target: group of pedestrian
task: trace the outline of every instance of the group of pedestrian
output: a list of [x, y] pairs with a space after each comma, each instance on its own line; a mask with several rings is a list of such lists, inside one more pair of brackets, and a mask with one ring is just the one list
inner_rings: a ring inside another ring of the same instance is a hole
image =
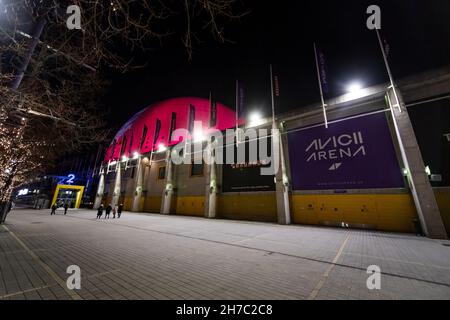
[[115, 219], [117, 213], [117, 217], [120, 218], [122, 213], [123, 208], [123, 204], [117, 205], [119, 206], [115, 205], [114, 208], [110, 203], [106, 208], [106, 210], [103, 205], [104, 204], [101, 204], [97, 212], [97, 219], [101, 219], [104, 209], [105, 211], [105, 215], [104, 219], [109, 219], [110, 217], [111, 211], [113, 215], [113, 219]]
[[[116, 205], [113, 207], [110, 203], [106, 208], [106, 210], [103, 205], [104, 204], [101, 204], [97, 212], [97, 219], [101, 218], [103, 214], [103, 211], [105, 211], [105, 218], [103, 219], [109, 219], [110, 217], [111, 211], [113, 215], [113, 219], [115, 219], [117, 214], [117, 218], [120, 218], [123, 210], [123, 204]], [[59, 206], [55, 203], [51, 206], [51, 215], [55, 215], [57, 210]], [[69, 204], [65, 203], [62, 207], [64, 208], [64, 215], [66, 215], [69, 208]]]
[[[58, 207], [56, 203], [52, 205], [51, 210], [51, 215], [55, 215], [56, 213], [56, 211]], [[63, 205], [64, 211], [64, 215], [66, 215], [69, 208], [69, 204], [67, 202]]]

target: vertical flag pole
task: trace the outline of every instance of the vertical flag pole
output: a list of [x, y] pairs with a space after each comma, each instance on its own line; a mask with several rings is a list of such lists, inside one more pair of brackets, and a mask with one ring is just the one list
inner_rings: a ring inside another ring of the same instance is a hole
[[239, 102], [239, 80], [236, 80], [236, 93], [235, 102], [236, 120], [235, 118], [236, 124], [236, 131], [238, 128], [238, 118]]
[[273, 69], [272, 64], [270, 64], [270, 68], [271, 86], [271, 101], [272, 107], [272, 125], [273, 129], [276, 129], [275, 116], [275, 109], [274, 92], [273, 74]]
[[149, 164], [150, 168], [152, 165], [154, 150], [154, 146], [153, 145], [150, 155]]
[[236, 126], [236, 143], [237, 145], [240, 141], [239, 136], [239, 99], [239, 80], [236, 80], [236, 102], [235, 100], [236, 107], [235, 105], [236, 111], [236, 120], [235, 118]]
[[375, 29], [376, 31], [377, 36], [378, 40], [385, 64], [389, 78], [390, 82], [390, 85], [393, 91], [394, 95], [396, 99], [396, 105], [398, 109], [398, 110], [401, 114], [402, 111], [397, 93], [394, 83], [393, 77], [392, 74], [387, 57], [386, 51], [383, 45], [383, 43], [378, 29]]
[[209, 121], [208, 128], [211, 128], [211, 121], [213, 113], [212, 102], [212, 93], [210, 90], [209, 97]]
[[314, 42], [314, 48], [316, 64], [318, 80], [319, 84], [320, 93], [324, 119], [325, 127], [328, 128], [328, 121], [326, 111], [326, 105], [324, 99], [322, 84], [319, 65], [316, 45]]
[[[191, 106], [189, 106], [188, 113], [186, 131], [187, 133], [185, 137], [184, 138], [183, 158], [186, 158], [188, 154], [187, 153], [188, 139], [188, 135], [192, 135], [190, 136], [193, 137], [193, 133], [190, 132], [190, 126], [191, 110]], [[190, 156], [191, 156], [190, 152], [189, 155]]]
[[[277, 187], [276, 195], [277, 201], [277, 208], [278, 222], [281, 224], [290, 224], [290, 215], [289, 192], [289, 180], [287, 174], [286, 166], [283, 148], [282, 139], [280, 132], [277, 128], [275, 116], [275, 108], [274, 85], [273, 68], [271, 63], [270, 66], [271, 88], [272, 117], [272, 142], [274, 151], [279, 153], [280, 158], [281, 172], [278, 172], [278, 168], [275, 174], [275, 178]], [[277, 145], [279, 147], [274, 147]]]

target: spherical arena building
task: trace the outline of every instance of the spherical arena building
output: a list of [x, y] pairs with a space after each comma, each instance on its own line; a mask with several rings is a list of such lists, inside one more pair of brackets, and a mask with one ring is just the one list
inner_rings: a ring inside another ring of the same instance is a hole
[[[281, 144], [280, 170], [273, 176], [259, 175], [262, 164], [258, 162], [239, 165], [227, 164], [189, 163], [175, 164], [170, 161], [172, 150], [183, 140], [171, 141], [171, 133], [177, 129], [193, 129], [192, 121], [201, 121], [204, 133], [213, 128], [223, 132], [236, 126], [236, 113], [234, 109], [204, 98], [191, 97], [171, 99], [154, 104], [135, 115], [119, 130], [107, 151], [100, 171], [95, 206], [123, 204], [125, 211], [130, 211], [270, 222], [285, 224], [303, 224], [416, 233], [423, 233], [432, 237], [443, 238], [450, 230], [450, 178], [447, 127], [439, 119], [448, 107], [448, 100], [443, 100], [436, 104], [436, 98], [444, 95], [442, 81], [450, 81], [444, 72], [429, 78], [434, 81], [422, 81], [423, 77], [414, 77], [403, 82], [400, 88], [411, 117], [411, 122], [422, 150], [423, 166], [431, 166], [433, 172], [428, 177], [428, 189], [418, 186], [413, 192], [411, 176], [417, 172], [408, 172], [404, 154], [395, 129], [397, 116], [388, 103], [389, 93], [384, 85], [364, 89], [358, 97], [345, 95], [328, 101], [328, 128], [324, 124], [323, 112], [319, 103], [276, 117], [276, 126], [280, 130]], [[439, 110], [435, 124], [441, 124], [434, 135], [421, 128], [414, 119], [423, 117], [424, 105]], [[435, 209], [433, 213], [422, 208], [417, 193], [421, 200], [428, 199]], [[257, 128], [272, 129], [272, 118], [262, 119]], [[243, 130], [251, 125], [240, 119], [239, 124]], [[428, 144], [431, 140], [441, 142], [434, 145]], [[436, 161], [436, 154], [442, 155]]]

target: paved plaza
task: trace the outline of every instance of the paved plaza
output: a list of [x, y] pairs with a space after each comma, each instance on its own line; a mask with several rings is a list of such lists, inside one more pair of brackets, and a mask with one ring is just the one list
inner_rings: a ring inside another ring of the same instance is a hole
[[[0, 226], [0, 299], [262, 299], [450, 299], [450, 242], [434, 240], [410, 235], [308, 226], [283, 226], [274, 224], [146, 214], [124, 213], [121, 219], [95, 220], [95, 211], [71, 210], [65, 217], [60, 210], [56, 216], [50, 216], [50, 211], [17, 209], [10, 213], [5, 226]], [[381, 267], [381, 290], [369, 290], [366, 285], [367, 269], [371, 264]], [[67, 289], [66, 280], [70, 275], [66, 272], [69, 265], [78, 265], [81, 270], [81, 290]]]

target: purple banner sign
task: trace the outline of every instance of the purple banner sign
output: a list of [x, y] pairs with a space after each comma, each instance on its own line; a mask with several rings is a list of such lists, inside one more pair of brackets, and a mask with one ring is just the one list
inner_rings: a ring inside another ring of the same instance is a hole
[[328, 190], [351, 189], [394, 188], [404, 188], [404, 181], [398, 163], [386, 118], [384, 113], [380, 113], [330, 124], [328, 130], [323, 126], [314, 127], [288, 134], [289, 151], [293, 190]]

